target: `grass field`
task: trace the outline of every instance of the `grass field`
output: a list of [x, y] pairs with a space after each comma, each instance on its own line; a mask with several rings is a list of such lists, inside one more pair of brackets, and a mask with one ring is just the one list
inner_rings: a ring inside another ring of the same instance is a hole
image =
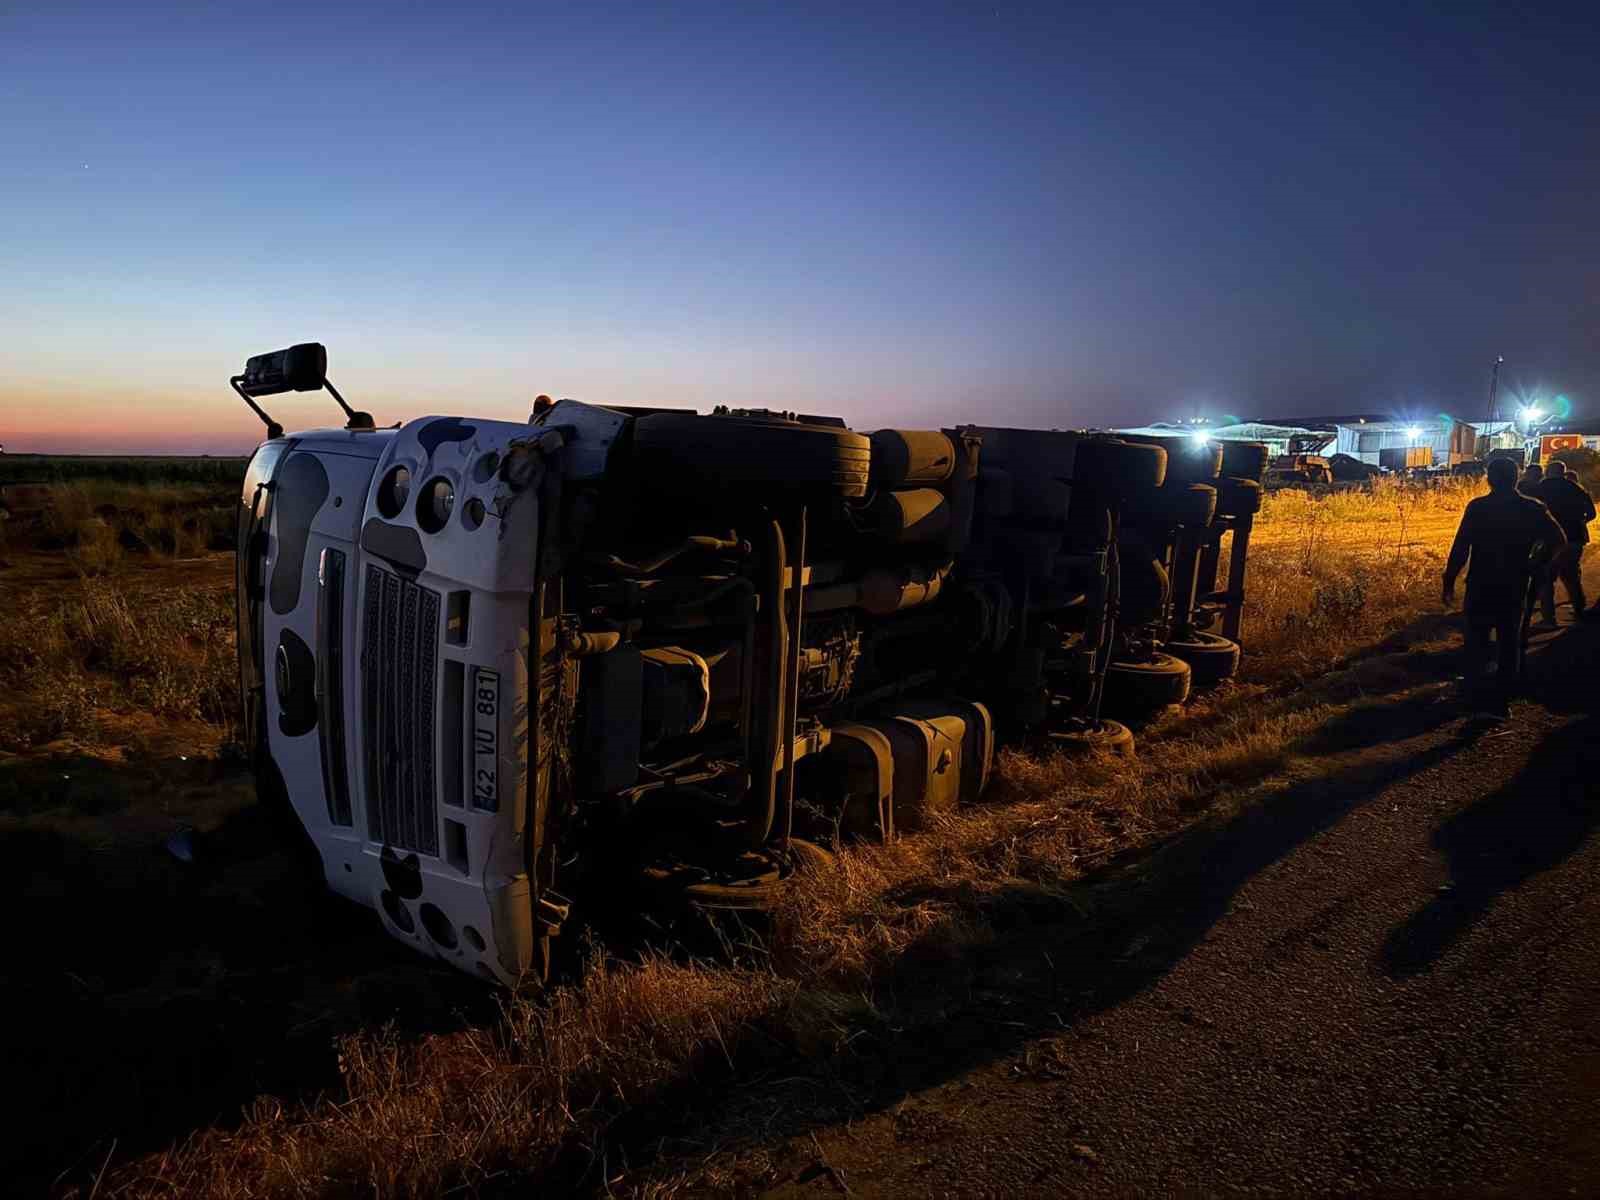
[[[697, 1086], [847, 1053], [852, 1040], [936, 1024], [943, 996], [967, 986], [981, 951], [1017, 919], [1061, 919], [1089, 903], [1101, 872], [1191, 824], [1226, 813], [1272, 779], [1313, 770], [1332, 721], [1379, 699], [1438, 687], [1418, 666], [1451, 635], [1436, 594], [1445, 551], [1469, 487], [1269, 496], [1252, 545], [1244, 675], [1143, 730], [1136, 764], [1005, 751], [986, 802], [889, 847], [857, 846], [794, 895], [770, 928], [710, 945], [663, 936], [593, 941], [546, 995], [498, 997], [390, 947], [364, 913], [307, 894], [287, 880], [228, 752], [234, 733], [230, 557], [209, 540], [224, 529], [190, 517], [234, 501], [174, 486], [65, 485], [54, 513], [15, 521], [0, 581], [0, 833], [33, 912], [54, 895], [58, 921], [27, 933], [11, 981], [41, 997], [40, 1040], [54, 1027], [71, 1048], [19, 1066], [21, 1079], [36, 1079], [40, 1155], [60, 1190], [87, 1195], [430, 1195], [451, 1188], [513, 1188], [530, 1180], [603, 1192], [608, 1154], [628, 1152], [628, 1119]], [[239, 855], [222, 875], [180, 868], [157, 850], [161, 836], [185, 823]], [[94, 928], [86, 956], [78, 921]]]

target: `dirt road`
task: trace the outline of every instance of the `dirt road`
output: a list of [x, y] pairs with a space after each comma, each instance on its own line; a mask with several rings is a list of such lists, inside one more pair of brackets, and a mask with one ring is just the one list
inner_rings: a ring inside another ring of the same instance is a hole
[[742, 1090], [699, 1127], [718, 1129], [705, 1165], [678, 1176], [690, 1189], [756, 1183], [756, 1193], [780, 1197], [1254, 1192], [1486, 1192], [1594, 1195], [1600, 1188], [1600, 721], [1593, 670], [1600, 664], [1600, 630], [1570, 626], [1542, 638], [1532, 665], [1540, 700], [1517, 704], [1513, 722], [1496, 730], [1472, 723], [1442, 681], [1394, 704], [1354, 711], [1324, 732], [1327, 770], [1287, 784], [1265, 803], [1098, 883], [1075, 915], [1018, 915], [1006, 944], [944, 971], [971, 979], [969, 993], [936, 1020], [857, 1039], [832, 1070]]

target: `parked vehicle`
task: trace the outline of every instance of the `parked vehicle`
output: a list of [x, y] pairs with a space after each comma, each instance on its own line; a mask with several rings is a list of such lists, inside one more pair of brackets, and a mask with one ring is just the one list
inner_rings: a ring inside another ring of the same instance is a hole
[[1338, 453], [1329, 458], [1330, 470], [1334, 481], [1339, 483], [1354, 482], [1361, 482], [1376, 478], [1382, 473], [1380, 468], [1348, 454]]
[[1273, 457], [1264, 479], [1269, 485], [1300, 484], [1330, 484], [1334, 478], [1329, 459], [1320, 453], [1332, 440], [1331, 434], [1308, 435], [1295, 435], [1288, 440], [1287, 453]]
[[[466, 970], [503, 983], [541, 975], [575, 897], [600, 889], [649, 905], [760, 909], [771, 905], [802, 862], [826, 857], [810, 838], [895, 836], [981, 794], [997, 738], [1047, 737], [1066, 747], [1131, 748], [1127, 730], [1099, 718], [1122, 584], [1117, 537], [1124, 513], [1160, 510], [1168, 498], [1214, 511], [1216, 493], [1166, 492], [1168, 451], [1093, 433], [979, 427], [856, 433], [836, 418], [718, 409], [711, 413], [540, 400], [528, 424], [444, 415], [380, 430], [328, 385], [323, 347], [311, 343], [252, 359], [232, 385], [269, 426], [242, 488], [238, 566], [239, 653], [247, 737], [263, 800], [291, 817], [332, 890], [380, 912], [391, 936]], [[258, 405], [264, 395], [326, 386], [346, 412], [346, 426], [285, 435]], [[1223, 603], [1236, 636], [1247, 516]]]

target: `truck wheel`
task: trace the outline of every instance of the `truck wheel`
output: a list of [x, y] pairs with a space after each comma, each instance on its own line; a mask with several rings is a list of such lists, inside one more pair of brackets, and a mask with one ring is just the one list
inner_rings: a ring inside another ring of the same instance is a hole
[[1098, 753], [1131, 758], [1135, 757], [1135, 744], [1133, 735], [1126, 725], [1111, 720], [1102, 720], [1092, 725], [1085, 723], [1081, 727], [1052, 731], [1047, 735], [1052, 748], [1071, 754]]
[[1168, 456], [1160, 446], [1137, 442], [1106, 438], [1090, 438], [1078, 443], [1074, 451], [1073, 480], [1109, 497], [1126, 498], [1147, 492], [1161, 486], [1167, 476]]
[[1237, 642], [1213, 634], [1197, 631], [1180, 639], [1167, 641], [1163, 645], [1164, 651], [1186, 662], [1191, 670], [1192, 684], [1196, 689], [1211, 686], [1235, 675], [1240, 665], [1241, 649]]
[[1163, 487], [1132, 502], [1125, 512], [1126, 521], [1136, 526], [1204, 528], [1210, 524], [1217, 510], [1218, 488], [1207, 484], [1193, 483], [1174, 483], [1170, 480]]
[[807, 841], [793, 837], [788, 861], [784, 861], [774, 845], [755, 851], [747, 851], [728, 860], [703, 867], [687, 867], [680, 862], [653, 864], [643, 872], [647, 885], [661, 897], [674, 892], [685, 903], [702, 911], [756, 913], [774, 910], [794, 876], [832, 866], [835, 860], [829, 852]]
[[1221, 476], [1234, 477], [1259, 483], [1264, 477], [1269, 461], [1268, 449], [1263, 443], [1227, 441], [1222, 443]]
[[654, 484], [667, 490], [684, 491], [710, 486], [743, 485], [802, 488], [820, 495], [855, 498], [866, 494], [871, 458], [871, 443], [867, 436], [839, 427], [803, 423], [772, 414], [700, 414], [668, 412], [639, 417], [634, 423], [633, 442], [637, 462]]
[[1167, 706], [1182, 703], [1190, 694], [1192, 674], [1188, 663], [1167, 654], [1157, 653], [1143, 661], [1113, 661], [1106, 671], [1103, 698], [1104, 709], [1118, 717], [1138, 717], [1152, 714]]
[[1261, 508], [1262, 485], [1254, 479], [1232, 477], [1219, 480], [1217, 514], [1224, 516], [1243, 516], [1256, 514]]
[[1130, 442], [1161, 446], [1167, 451], [1166, 485], [1208, 482], [1218, 476], [1221, 471], [1224, 443], [1182, 436], [1124, 435]]

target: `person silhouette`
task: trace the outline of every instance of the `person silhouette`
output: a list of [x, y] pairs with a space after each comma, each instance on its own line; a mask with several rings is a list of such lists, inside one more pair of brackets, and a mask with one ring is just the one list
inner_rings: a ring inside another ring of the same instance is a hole
[[[1466, 504], [1443, 575], [1443, 600], [1447, 606], [1454, 601], [1456, 580], [1463, 568], [1468, 568], [1465, 603], [1465, 676], [1468, 695], [1482, 713], [1498, 718], [1509, 716], [1509, 704], [1520, 677], [1526, 615], [1532, 574], [1566, 543], [1564, 533], [1543, 502], [1519, 492], [1516, 465], [1508, 459], [1496, 459], [1487, 466], [1489, 493]], [[1497, 669], [1491, 689], [1484, 686], [1490, 638], [1496, 642]]]
[[1559, 579], [1563, 584], [1576, 615], [1581, 615], [1586, 607], [1581, 572], [1582, 555], [1589, 538], [1588, 525], [1597, 513], [1591, 495], [1570, 473], [1565, 463], [1558, 460], [1548, 464], [1544, 478], [1533, 494], [1543, 501], [1562, 528], [1566, 538], [1566, 546], [1553, 557], [1538, 583], [1539, 599], [1544, 623], [1553, 627], [1556, 623], [1555, 583]]

